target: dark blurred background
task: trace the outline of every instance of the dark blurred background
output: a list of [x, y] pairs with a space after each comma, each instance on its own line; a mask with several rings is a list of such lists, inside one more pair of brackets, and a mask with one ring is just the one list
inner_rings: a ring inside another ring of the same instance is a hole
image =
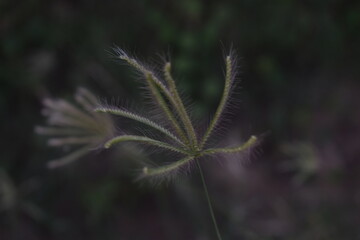
[[193, 100], [194, 118], [207, 119], [214, 111], [221, 95], [223, 83], [223, 53], [233, 44], [239, 56], [241, 82], [236, 97], [239, 104], [230, 126], [231, 132], [218, 140], [234, 143], [244, 140], [251, 134], [264, 135], [261, 145], [248, 157], [203, 161], [206, 177], [223, 238], [253, 240], [262, 239], [360, 239], [360, 165], [359, 161], [360, 145], [360, 67], [360, 2], [339, 0], [286, 0], [264, 1], [257, 0], [223, 1], [204, 0], [160, 1], [139, 0], [133, 1], [60, 1], [30, 0], [20, 1], [1, 0], [0, 5], [0, 108], [1, 112], [0, 193], [0, 239], [70, 239], [216, 239], [197, 171], [173, 183], [155, 188], [149, 184], [134, 181], [138, 158], [152, 158], [146, 154], [139, 153], [137, 145], [112, 151], [96, 152], [62, 168], [51, 170], [46, 168], [46, 161], [60, 156], [61, 152], [47, 147], [45, 138], [34, 133], [34, 126], [44, 124], [45, 120], [41, 115], [41, 100], [47, 96], [70, 98], [78, 86], [87, 87], [99, 96], [107, 98], [126, 99], [141, 104], [143, 94], [128, 67], [116, 63], [107, 52], [116, 44], [129, 50], [141, 59], [152, 62], [159, 62], [159, 54], [170, 55], [173, 62], [175, 75], [179, 81], [179, 88]]

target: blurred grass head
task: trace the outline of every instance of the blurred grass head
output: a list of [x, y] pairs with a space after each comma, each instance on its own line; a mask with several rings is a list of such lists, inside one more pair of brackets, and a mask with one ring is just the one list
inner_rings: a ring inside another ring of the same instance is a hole
[[48, 126], [36, 126], [35, 131], [39, 134], [49, 136], [48, 145], [54, 147], [60, 147], [66, 150], [70, 148], [76, 148], [71, 153], [59, 159], [53, 160], [48, 163], [48, 168], [55, 168], [71, 162], [79, 158], [94, 149], [102, 148], [103, 144], [110, 138], [113, 137], [116, 131], [112, 120], [110, 116], [106, 114], [100, 114], [94, 111], [94, 110], [99, 104], [98, 100], [91, 92], [84, 88], [79, 88], [74, 97], [77, 105], [71, 103], [63, 99], [53, 99], [47, 98], [43, 100], [44, 108], [42, 112], [46, 117]]

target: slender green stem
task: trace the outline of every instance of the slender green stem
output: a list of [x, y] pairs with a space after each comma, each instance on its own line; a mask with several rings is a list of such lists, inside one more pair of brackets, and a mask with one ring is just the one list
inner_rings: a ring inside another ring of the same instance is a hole
[[198, 166], [202, 182], [204, 190], [207, 200], [209, 208], [209, 209], [212, 219], [214, 225], [218, 240], [222, 240], [220, 233], [215, 216], [211, 202], [208, 191], [206, 182], [205, 181], [204, 175], [202, 170], [200, 162], [196, 159], [197, 166]]

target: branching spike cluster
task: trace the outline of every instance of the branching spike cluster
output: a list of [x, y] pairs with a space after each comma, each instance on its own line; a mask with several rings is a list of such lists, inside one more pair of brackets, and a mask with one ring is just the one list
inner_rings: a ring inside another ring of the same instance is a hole
[[243, 151], [253, 146], [257, 141], [256, 136], [251, 136], [250, 139], [240, 146], [225, 148], [205, 148], [206, 144], [211, 136], [220, 120], [230, 96], [233, 82], [235, 78], [234, 63], [234, 56], [231, 54], [227, 56], [225, 60], [226, 68], [224, 90], [218, 107], [204, 135], [199, 139], [196, 135], [193, 124], [176, 87], [175, 82], [171, 74], [171, 63], [167, 62], [164, 66], [163, 71], [163, 76], [164, 82], [160, 79], [151, 70], [134, 58], [130, 56], [123, 50], [115, 47], [114, 51], [117, 55], [117, 58], [126, 62], [141, 74], [142, 74], [147, 83], [148, 88], [169, 122], [175, 133], [159, 125], [146, 117], [142, 117], [119, 108], [111, 108], [101, 107], [96, 109], [97, 112], [109, 113], [126, 117], [145, 124], [161, 132], [168, 138], [174, 141], [170, 143], [153, 139], [145, 136], [125, 135], [118, 136], [108, 141], [105, 145], [106, 149], [114, 145], [112, 144], [128, 141], [136, 141], [173, 151], [185, 155], [181, 159], [172, 163], [163, 166], [155, 167], [144, 167], [142, 177], [167, 177], [187, 166], [193, 161], [201, 157], [221, 153], [234, 153]]

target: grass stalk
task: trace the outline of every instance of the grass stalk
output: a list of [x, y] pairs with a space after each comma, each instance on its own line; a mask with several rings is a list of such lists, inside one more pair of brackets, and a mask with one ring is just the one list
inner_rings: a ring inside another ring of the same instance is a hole
[[202, 183], [206, 197], [207, 200], [210, 213], [214, 226], [218, 240], [222, 240], [220, 232], [218, 226], [213, 209], [212, 205], [208, 191], [207, 186], [202, 169], [201, 165], [198, 159], [195, 159], [196, 162], [200, 173]]

